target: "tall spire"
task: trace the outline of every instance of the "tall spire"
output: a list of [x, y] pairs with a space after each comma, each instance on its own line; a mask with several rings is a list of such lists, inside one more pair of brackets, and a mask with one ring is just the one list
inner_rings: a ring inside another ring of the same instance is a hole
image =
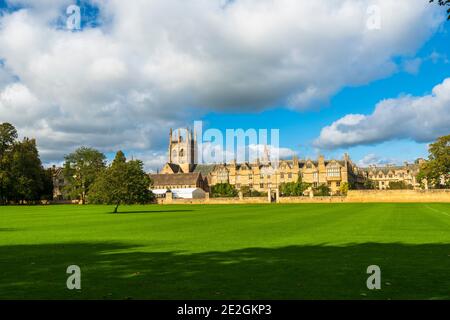
[[173, 132], [172, 128], [170, 128], [169, 139], [169, 163], [172, 163], [172, 146], [173, 136]]
[[263, 164], [269, 164], [270, 162], [270, 156], [269, 151], [267, 145], [264, 145], [264, 151], [263, 158], [262, 160]]

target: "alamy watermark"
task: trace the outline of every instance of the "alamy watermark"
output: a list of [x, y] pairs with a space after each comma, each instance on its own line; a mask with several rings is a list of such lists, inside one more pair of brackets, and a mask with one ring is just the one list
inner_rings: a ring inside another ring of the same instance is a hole
[[367, 288], [370, 290], [380, 290], [381, 288], [381, 270], [379, 266], [377, 265], [372, 265], [367, 268], [367, 274], [370, 274], [366, 282]]
[[216, 128], [209, 128], [205, 130], [202, 121], [194, 121], [193, 130], [183, 129], [177, 129], [174, 131], [175, 141], [181, 137], [182, 140], [187, 139], [186, 134], [192, 134], [192, 138], [195, 142], [195, 147], [193, 161], [198, 164], [231, 163], [233, 162], [240, 163], [260, 161], [266, 165], [265, 168], [277, 168], [280, 160], [280, 129], [258, 129], [252, 128], [244, 130], [243, 128], [233, 129], [228, 128], [223, 131]]
[[381, 8], [377, 5], [372, 5], [367, 8], [367, 12], [368, 18], [366, 22], [366, 25], [367, 29], [372, 30], [380, 30], [381, 28]]
[[71, 275], [67, 278], [66, 285], [69, 290], [80, 290], [81, 288], [81, 269], [79, 266], [75, 265], [71, 265], [67, 267], [66, 272], [66, 273]]
[[[81, 10], [78, 5], [72, 4], [67, 7], [66, 10], [67, 19], [66, 22], [66, 28], [73, 31], [76, 30], [81, 30]], [[366, 11], [368, 18], [366, 24], [367, 29], [372, 30], [381, 30], [381, 9], [379, 5], [374, 5], [369, 6]]]
[[72, 31], [77, 30], [81, 30], [81, 11], [79, 6], [75, 5], [71, 5], [67, 7], [66, 12], [67, 17], [66, 24], [67, 29]]

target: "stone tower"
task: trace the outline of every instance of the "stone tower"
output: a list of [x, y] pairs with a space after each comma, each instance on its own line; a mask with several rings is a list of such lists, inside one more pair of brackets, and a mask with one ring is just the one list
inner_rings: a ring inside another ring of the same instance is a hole
[[175, 132], [170, 128], [169, 149], [169, 163], [175, 164], [179, 165], [184, 173], [192, 172], [195, 162], [196, 164], [196, 150], [197, 152], [196, 144], [197, 144], [195, 132], [194, 133], [187, 128], [185, 129], [179, 129]]

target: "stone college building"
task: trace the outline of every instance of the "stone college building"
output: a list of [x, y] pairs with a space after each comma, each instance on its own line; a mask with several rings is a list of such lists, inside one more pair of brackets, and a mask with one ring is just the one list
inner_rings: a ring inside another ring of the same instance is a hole
[[195, 155], [197, 151], [197, 143], [195, 134], [187, 128], [182, 135], [180, 129], [175, 135], [171, 129], [169, 138], [168, 161], [159, 173], [149, 175], [153, 181], [153, 189], [165, 190], [180, 189], [201, 189], [208, 192], [211, 186], [220, 183], [229, 183], [235, 186], [238, 190], [245, 186], [253, 190], [266, 193], [276, 190], [281, 183], [296, 182], [301, 177], [302, 181], [310, 184], [315, 187], [324, 184], [328, 185], [333, 195], [337, 194], [342, 184], [347, 183], [355, 189], [362, 188], [367, 179], [373, 180], [379, 189], [386, 189], [391, 181], [404, 181], [414, 187], [418, 187], [415, 179], [418, 169], [418, 164], [408, 164], [398, 167], [381, 167], [359, 168], [351, 160], [348, 154], [344, 154], [343, 158], [339, 160], [333, 159], [325, 159], [322, 155], [315, 160], [310, 159], [300, 160], [295, 156], [289, 160], [280, 160], [276, 168], [272, 166], [267, 150], [263, 157], [253, 162], [238, 163], [234, 161], [230, 163], [216, 164], [196, 164]]

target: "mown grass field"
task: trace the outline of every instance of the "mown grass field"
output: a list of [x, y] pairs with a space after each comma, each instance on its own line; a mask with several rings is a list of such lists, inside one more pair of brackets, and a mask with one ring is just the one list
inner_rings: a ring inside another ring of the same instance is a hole
[[[111, 214], [111, 206], [75, 206], [0, 207], [0, 299], [450, 299], [450, 204], [303, 204], [299, 205], [149, 206], [120, 207], [121, 214]], [[380, 265], [382, 274], [382, 290], [371, 291], [366, 288], [366, 270], [369, 265]], [[74, 264], [81, 267], [81, 290], [70, 291], [66, 287], [66, 267]]]

